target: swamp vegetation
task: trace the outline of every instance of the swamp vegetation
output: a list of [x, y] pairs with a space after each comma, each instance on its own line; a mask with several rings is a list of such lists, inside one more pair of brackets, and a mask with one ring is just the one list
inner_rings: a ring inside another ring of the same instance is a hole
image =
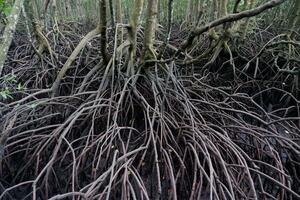
[[181, 200], [289, 200], [300, 199], [300, 94], [299, 90], [300, 60], [300, 0], [62, 0], [0, 0], [0, 200], [86, 199]]

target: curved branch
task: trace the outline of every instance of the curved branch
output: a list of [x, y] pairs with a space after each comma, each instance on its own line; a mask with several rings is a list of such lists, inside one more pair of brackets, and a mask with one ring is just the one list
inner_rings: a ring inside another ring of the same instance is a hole
[[65, 75], [67, 71], [70, 67], [73, 62], [82, 49], [86, 46], [87, 43], [97, 35], [101, 32], [100, 31], [99, 27], [96, 27], [95, 29], [91, 31], [81, 40], [72, 53], [68, 59], [59, 72], [56, 79], [53, 84], [51, 89], [52, 91], [52, 96], [56, 96], [57, 92], [58, 94], [58, 89], [61, 81]]

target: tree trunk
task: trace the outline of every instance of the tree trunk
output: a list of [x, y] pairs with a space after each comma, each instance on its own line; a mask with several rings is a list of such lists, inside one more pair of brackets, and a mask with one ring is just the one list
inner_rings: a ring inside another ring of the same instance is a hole
[[219, 5], [217, 1], [218, 0], [213, 0], [212, 5], [212, 12], [211, 21], [216, 20], [218, 17], [218, 13], [219, 7], [218, 9], [219, 6], [217, 5]]
[[241, 0], [236, 0], [235, 5], [234, 3], [233, 13], [237, 13], [238, 11], [239, 3], [240, 5]]
[[219, 11], [219, 17], [223, 17], [227, 15], [228, 13], [227, 8], [228, 0], [220, 0]]
[[137, 27], [139, 20], [140, 16], [142, 12], [144, 0], [135, 0], [134, 2], [134, 6], [131, 13], [129, 23], [130, 25], [128, 29], [128, 38], [130, 43], [128, 57], [128, 64], [127, 73], [134, 73], [133, 65], [135, 54], [136, 56], [136, 48], [137, 31]]
[[113, 7], [113, 1], [111, 0], [109, 0], [109, 6], [111, 21], [111, 25], [114, 30], [115, 28], [115, 24], [116, 18], [115, 20], [115, 15]]
[[27, 14], [31, 22], [32, 27], [34, 35], [36, 39], [38, 44], [37, 53], [40, 55], [47, 49], [51, 55], [52, 57], [52, 51], [50, 47], [50, 45], [47, 38], [46, 37], [43, 33], [42, 26], [41, 28], [41, 23], [39, 19], [37, 9], [34, 0], [28, 0], [26, 6]]
[[[115, 13], [116, 23], [118, 24], [122, 24], [122, 7], [121, 0], [116, 0], [115, 5]], [[118, 26], [117, 36], [118, 44], [120, 44], [122, 39], [122, 32], [120, 28]]]
[[164, 41], [164, 44], [160, 47], [159, 54], [157, 57], [159, 61], [163, 55], [170, 40], [171, 35], [171, 31], [173, 19], [173, 10], [174, 0], [168, 0], [168, 6], [167, 23], [167, 30], [166, 37]]
[[205, 0], [198, 0], [198, 3], [196, 7], [197, 11], [196, 9], [195, 20], [196, 25], [194, 26], [199, 26], [200, 23], [204, 12], [205, 6]]
[[115, 9], [116, 22], [118, 23], [122, 23], [122, 3], [121, 3], [122, 1], [120, 0], [116, 0]]
[[157, 20], [158, 4], [158, 0], [148, 0], [147, 10], [146, 23], [144, 37], [144, 51], [142, 60], [145, 61], [143, 60], [151, 59], [155, 57], [155, 55], [153, 47], [153, 41], [155, 37], [155, 32], [157, 24]]
[[193, 0], [188, 0], [187, 2], [186, 17], [186, 21], [187, 23], [191, 22], [192, 8], [193, 8], [192, 3], [193, 5]]
[[100, 50], [103, 60], [104, 64], [107, 64], [109, 60], [109, 57], [107, 51], [107, 21], [106, 16], [107, 18], [106, 11], [106, 0], [100, 0], [99, 2], [100, 14], [100, 18], [99, 23], [101, 37], [100, 38]]
[[169, 0], [168, 3], [168, 17], [167, 32], [167, 39], [166, 37], [167, 42], [169, 42], [171, 34], [172, 21], [173, 17], [173, 6], [174, 0]]
[[58, 14], [57, 9], [57, 5], [56, 0], [52, 0], [52, 4], [53, 16], [53, 23], [54, 29], [57, 29], [58, 31], [58, 23], [57, 18]]
[[294, 7], [292, 8], [290, 16], [292, 16], [289, 19], [289, 23], [288, 27], [291, 33], [291, 35], [293, 31], [297, 31], [294, 29], [296, 29], [298, 22], [299, 24], [300, 18], [300, 0], [294, 0]]
[[[241, 27], [242, 33], [242, 40], [244, 40], [248, 31], [247, 32], [250, 21], [250, 18], [247, 18], [245, 22], [243, 23]], [[254, 4], [254, 0], [250, 0], [249, 4], [249, 8], [247, 9], [252, 9], [252, 8]]]
[[242, 19], [256, 16], [265, 11], [272, 8], [277, 6], [283, 3], [288, 0], [273, 0], [265, 3], [258, 7], [251, 9], [238, 13], [231, 14], [221, 18], [213, 21], [201, 27], [198, 27], [190, 33], [189, 37], [182, 43], [181, 47], [178, 51], [177, 54], [183, 50], [187, 49], [192, 43], [195, 38], [217, 26], [222, 25], [229, 22], [235, 22]]
[[22, 6], [24, 0], [16, 0], [10, 14], [8, 18], [8, 22], [5, 28], [0, 45], [0, 76], [1, 78], [3, 68], [10, 45], [12, 41], [13, 37], [19, 17]]
[[[213, 0], [212, 5], [211, 21], [216, 20], [218, 17], [219, 3], [218, 5], [217, 0]], [[218, 34], [216, 32], [216, 28], [213, 28], [209, 30], [209, 35], [211, 39], [216, 40], [217, 40], [218, 36]]]

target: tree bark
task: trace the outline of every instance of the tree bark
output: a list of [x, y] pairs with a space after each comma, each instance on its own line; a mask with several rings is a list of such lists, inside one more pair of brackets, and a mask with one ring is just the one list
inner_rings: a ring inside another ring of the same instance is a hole
[[192, 11], [191, 13], [193, 5], [191, 4], [193, 4], [193, 0], [187, 0], [186, 16], [186, 17], [185, 21], [189, 23], [190, 21], [191, 23], [191, 19]]
[[237, 13], [238, 11], [239, 3], [240, 5], [241, 0], [236, 0], [235, 5], [234, 3], [233, 13]]
[[53, 24], [54, 28], [58, 30], [59, 29], [58, 24], [58, 20], [57, 19], [58, 15], [57, 6], [56, 0], [52, 0], [52, 4], [53, 16]]
[[217, 0], [213, 0], [212, 5], [212, 10], [211, 21], [216, 20], [218, 17], [219, 4], [218, 4]]
[[[244, 21], [244, 25], [243, 23], [241, 27], [242, 31], [242, 39], [245, 39], [246, 34], [249, 26], [250, 20], [250, 18], [247, 18], [245, 22]], [[250, 0], [249, 5], [249, 9], [252, 9], [254, 4], [254, 0]], [[246, 6], [248, 5], [247, 3]]]
[[167, 39], [166, 37], [167, 42], [169, 42], [171, 33], [172, 22], [173, 18], [173, 6], [174, 0], [169, 0], [168, 3], [168, 17], [167, 32]]
[[227, 15], [228, 13], [227, 8], [228, 0], [220, 0], [219, 11], [219, 17], [223, 17]]
[[144, 0], [135, 0], [134, 2], [134, 6], [131, 13], [129, 22], [130, 26], [128, 28], [128, 38], [130, 43], [129, 48], [128, 59], [127, 63], [128, 62], [127, 74], [132, 73], [134, 73], [133, 65], [135, 54], [136, 56], [137, 31], [137, 27], [139, 20], [140, 16], [142, 12]]
[[122, 23], [122, 4], [121, 2], [123, 1], [119, 0], [116, 0], [115, 9], [116, 22], [118, 23]]
[[115, 24], [116, 20], [114, 11], [113, 6], [113, 1], [111, 0], [109, 0], [109, 6], [111, 21], [111, 25], [114, 30], [115, 28]]
[[[122, 24], [122, 5], [121, 0], [116, 0], [115, 5], [115, 13], [116, 23], [118, 24]], [[122, 39], [122, 30], [121, 32], [120, 28], [118, 28], [117, 36], [118, 42], [119, 45]]]
[[290, 30], [290, 32], [296, 31], [295, 30], [297, 26], [297, 24], [300, 20], [300, 0], [294, 0], [294, 7], [292, 9], [291, 14], [289, 19], [289, 23], [288, 27]]
[[155, 37], [155, 33], [157, 24], [157, 20], [158, 4], [158, 0], [148, 0], [147, 11], [146, 19], [146, 23], [144, 37], [144, 51], [142, 60], [144, 61], [148, 59], [152, 59], [155, 56], [153, 46], [153, 41]]
[[1, 77], [4, 65], [7, 55], [9, 48], [11, 44], [16, 27], [16, 26], [18, 22], [20, 13], [22, 6], [24, 0], [16, 0], [10, 14], [8, 18], [8, 22], [5, 28], [0, 45], [0, 77]]
[[90, 32], [81, 40], [72, 53], [69, 57], [66, 62], [61, 69], [58, 74], [55, 81], [54, 82], [51, 89], [52, 91], [52, 95], [53, 97], [57, 95], [58, 93], [59, 86], [63, 78], [73, 62], [76, 58], [80, 52], [86, 45], [87, 43], [97, 35], [101, 32], [100, 31], [99, 27], [96, 27], [95, 29]]
[[32, 27], [34, 35], [36, 39], [38, 44], [37, 53], [40, 55], [47, 49], [51, 55], [52, 58], [52, 51], [49, 43], [47, 38], [46, 37], [43, 33], [43, 32], [37, 11], [36, 5], [34, 0], [28, 0], [26, 4], [26, 12], [31, 22]]
[[196, 37], [210, 30], [210, 29], [228, 22], [234, 22], [240, 20], [244, 18], [251, 17], [255, 16], [265, 11], [281, 4], [288, 0], [272, 0], [258, 7], [238, 13], [230, 14], [226, 16], [219, 19], [213, 21], [201, 27], [196, 28], [190, 35], [186, 41], [184, 41], [178, 53], [187, 48], [191, 45], [195, 37]]
[[100, 13], [100, 17], [99, 24], [101, 37], [100, 38], [100, 50], [103, 60], [104, 64], [107, 64], [109, 61], [109, 57], [107, 51], [107, 23], [106, 4], [106, 0], [100, 0], [99, 3]]

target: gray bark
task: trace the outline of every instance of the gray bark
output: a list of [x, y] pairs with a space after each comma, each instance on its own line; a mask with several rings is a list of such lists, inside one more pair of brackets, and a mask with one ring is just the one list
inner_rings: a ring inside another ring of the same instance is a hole
[[7, 55], [9, 48], [11, 44], [16, 27], [18, 22], [20, 13], [22, 6], [24, 0], [16, 0], [13, 7], [11, 11], [11, 13], [8, 17], [8, 22], [5, 28], [0, 45], [0, 77], [1, 77], [4, 65]]

